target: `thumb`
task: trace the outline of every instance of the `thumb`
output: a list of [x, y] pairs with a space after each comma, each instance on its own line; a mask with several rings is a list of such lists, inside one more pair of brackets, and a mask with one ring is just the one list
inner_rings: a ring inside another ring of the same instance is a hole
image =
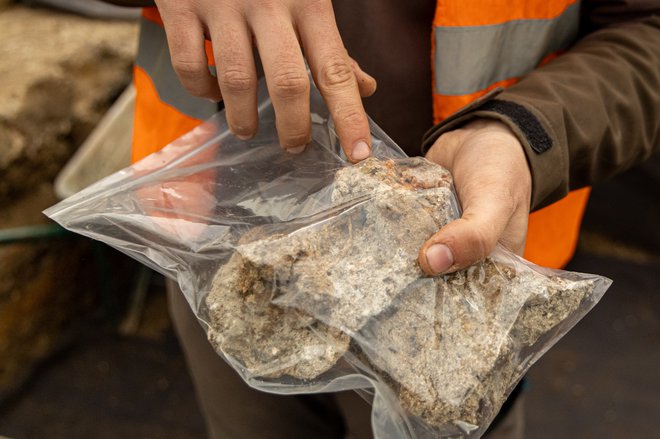
[[432, 275], [451, 272], [463, 269], [485, 258], [492, 252], [503, 233], [513, 213], [513, 208], [511, 204], [503, 202], [492, 197], [482, 196], [465, 203], [465, 209], [461, 218], [448, 224], [426, 241], [420, 250], [419, 257], [420, 266], [425, 273]]

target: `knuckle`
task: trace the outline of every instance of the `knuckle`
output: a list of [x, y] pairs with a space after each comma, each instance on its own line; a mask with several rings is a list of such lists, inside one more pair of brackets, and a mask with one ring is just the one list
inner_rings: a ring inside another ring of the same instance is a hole
[[178, 56], [174, 56], [172, 59], [172, 66], [175, 71], [179, 76], [187, 79], [192, 78], [203, 75], [208, 65], [200, 60], [192, 60]]
[[207, 70], [207, 66], [204, 62], [200, 62], [177, 59], [173, 59], [172, 64], [173, 68], [180, 80], [182, 84], [190, 94], [200, 97], [203, 97], [210, 93], [207, 79], [205, 74]]
[[358, 108], [345, 108], [337, 111], [333, 116], [335, 123], [343, 126], [358, 127], [362, 126], [367, 124], [366, 114]]
[[261, 0], [257, 2], [248, 2], [248, 5], [250, 5], [254, 8], [257, 8], [264, 12], [269, 13], [276, 11], [281, 8], [281, 0]]
[[330, 57], [323, 66], [321, 70], [321, 77], [320, 81], [324, 88], [341, 88], [350, 85], [354, 80], [353, 70], [347, 60], [342, 56], [335, 55]]
[[303, 11], [310, 14], [320, 14], [327, 13], [329, 5], [330, 7], [332, 3], [328, 0], [307, 0], [303, 6]]
[[309, 81], [306, 75], [296, 70], [285, 70], [278, 73], [273, 76], [273, 92], [277, 97], [286, 98], [299, 97], [305, 95], [309, 92], [310, 86]]
[[461, 133], [457, 130], [451, 130], [445, 132], [438, 138], [438, 142], [451, 144], [455, 144], [460, 142], [461, 138]]
[[434, 145], [438, 145], [437, 151], [442, 159], [438, 163], [450, 170], [452, 169], [454, 159], [463, 141], [462, 134], [459, 129], [457, 130], [451, 130], [444, 133], [437, 140]]
[[281, 134], [281, 143], [284, 148], [298, 147], [307, 144], [309, 141], [309, 132], [305, 130], [297, 130], [286, 132]]
[[502, 208], [509, 218], [515, 211], [518, 204], [517, 200], [518, 198], [514, 193], [515, 188], [507, 187], [503, 189], [503, 193], [501, 197]]
[[485, 258], [490, 254], [495, 245], [489, 234], [486, 230], [480, 229], [474, 230], [472, 240], [472, 244], [474, 251], [474, 258], [476, 262]]
[[230, 131], [234, 134], [244, 138], [250, 138], [254, 136], [256, 132], [256, 129], [249, 127], [237, 125], [234, 125], [230, 126]]
[[490, 195], [490, 199], [492, 203], [492, 211], [497, 214], [497, 220], [507, 222], [514, 213], [520, 204], [519, 202], [520, 196], [518, 195], [519, 189], [517, 183], [510, 183], [505, 180], [500, 182], [497, 186], [497, 190], [492, 192]]
[[219, 79], [220, 84], [223, 90], [225, 90], [230, 93], [243, 93], [251, 90], [256, 87], [256, 82], [255, 78], [244, 70], [236, 69], [229, 69], [222, 73]]
[[235, 134], [246, 137], [251, 137], [256, 133], [257, 129], [257, 125], [256, 121], [248, 119], [244, 119], [238, 118], [228, 111], [228, 121], [231, 131]]

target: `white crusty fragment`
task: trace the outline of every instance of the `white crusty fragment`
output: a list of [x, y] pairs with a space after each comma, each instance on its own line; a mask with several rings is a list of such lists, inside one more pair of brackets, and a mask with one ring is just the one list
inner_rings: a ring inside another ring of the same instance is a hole
[[372, 317], [390, 306], [393, 299], [411, 283], [423, 275], [417, 261], [418, 252], [424, 241], [456, 214], [452, 209], [450, 181], [447, 171], [422, 159], [410, 159], [402, 162], [380, 161], [372, 159], [355, 166], [345, 168], [337, 172], [332, 200], [336, 205], [356, 203], [334, 217], [298, 230], [286, 236], [256, 241], [239, 247], [236, 251], [253, 264], [271, 269], [278, 285], [274, 294], [275, 303], [303, 310], [330, 325], [351, 333], [358, 330]]
[[350, 348], [393, 388], [406, 412], [447, 437], [482, 432], [494, 415], [543, 342], [592, 295], [597, 283], [593, 280], [546, 275], [506, 258], [492, 257], [459, 272], [435, 278], [425, 277], [417, 264], [417, 252], [424, 241], [439, 228], [458, 217], [449, 172], [420, 158], [394, 162], [371, 159], [336, 172], [331, 205], [323, 218], [289, 233], [274, 234], [268, 227], [256, 227], [243, 237], [230, 260], [218, 272], [207, 300], [210, 317], [209, 337], [216, 349], [237, 359], [253, 376], [313, 379], [329, 370], [349, 348], [350, 336], [354, 340]]
[[368, 324], [354, 337], [369, 361], [396, 390], [404, 408], [430, 425], [440, 427], [455, 425], [480, 427], [502, 406], [510, 388], [518, 379], [527, 359], [518, 355], [578, 309], [583, 299], [594, 291], [594, 282], [590, 280], [570, 280], [540, 274], [530, 269], [518, 271], [511, 266], [488, 258], [463, 271], [437, 278], [420, 280], [399, 297], [391, 309]]
[[369, 159], [357, 165], [341, 169], [336, 173], [331, 208], [337, 208], [340, 213], [286, 235], [273, 235], [264, 227], [255, 227], [243, 238], [230, 259], [217, 273], [206, 302], [209, 312], [209, 338], [217, 351], [234, 357], [254, 376], [276, 377], [286, 375], [305, 379], [317, 376], [328, 370], [348, 348], [349, 337], [339, 329], [351, 333], [358, 330], [372, 317], [381, 313], [411, 283], [424, 276], [417, 263], [418, 250], [426, 238], [459, 213], [452, 202], [451, 179], [447, 170], [422, 159], [409, 159], [397, 162]]
[[275, 306], [270, 303], [273, 291], [272, 271], [264, 267], [258, 267], [238, 254], [234, 254], [230, 259], [217, 273], [211, 291], [206, 300], [210, 319], [208, 333], [209, 340], [218, 353], [230, 356], [239, 361], [252, 377], [276, 378], [286, 375], [301, 379], [313, 379], [332, 367], [348, 348], [350, 340], [347, 335], [299, 311]]

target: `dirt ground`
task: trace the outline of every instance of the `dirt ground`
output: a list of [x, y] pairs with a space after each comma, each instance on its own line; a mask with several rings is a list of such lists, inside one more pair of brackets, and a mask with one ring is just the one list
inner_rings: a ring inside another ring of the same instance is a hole
[[[536, 439], [575, 438], [657, 438], [660, 431], [660, 375], [657, 371], [660, 359], [660, 251], [656, 219], [660, 213], [657, 201], [657, 181], [651, 172], [651, 179], [639, 181], [639, 173], [634, 173], [596, 189], [585, 222], [585, 239], [568, 269], [602, 274], [614, 279], [614, 284], [597, 307], [531, 369], [527, 394], [527, 437]], [[0, 406], [0, 434], [14, 439], [63, 438], [157, 438], [184, 439], [205, 437], [203, 423], [177, 342], [167, 321], [162, 319], [165, 304], [157, 280], [149, 296], [145, 325], [135, 336], [121, 337], [110, 331], [92, 327], [73, 345], [43, 366], [23, 392]]]

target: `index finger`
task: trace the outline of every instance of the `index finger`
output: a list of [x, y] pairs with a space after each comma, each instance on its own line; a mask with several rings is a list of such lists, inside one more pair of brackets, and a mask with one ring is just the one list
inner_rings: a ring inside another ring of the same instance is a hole
[[349, 58], [337, 28], [331, 2], [327, 1], [306, 2], [296, 13], [296, 23], [313, 77], [329, 109], [335, 124], [340, 143], [347, 157], [354, 162], [367, 158], [371, 153], [369, 124], [362, 102], [357, 81]]

